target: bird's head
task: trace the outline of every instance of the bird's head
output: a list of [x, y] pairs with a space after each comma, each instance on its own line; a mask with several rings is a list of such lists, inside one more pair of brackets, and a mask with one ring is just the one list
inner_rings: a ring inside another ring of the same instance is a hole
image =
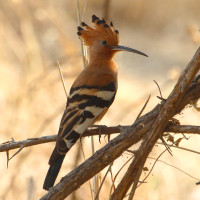
[[93, 28], [89, 26], [85, 23], [83, 22], [81, 23], [82, 27], [78, 25], [78, 31], [77, 33], [83, 41], [84, 43], [88, 48], [90, 57], [93, 56], [97, 57], [95, 56], [98, 54], [102, 56], [104, 55], [107, 57], [111, 57], [113, 56], [115, 52], [122, 51], [126, 51], [139, 54], [144, 56], [148, 56], [147, 55], [140, 51], [127, 47], [119, 45], [119, 34], [118, 30], [115, 30], [115, 29], [112, 22], [108, 25], [105, 21], [104, 19], [100, 20], [97, 16], [93, 15], [92, 18]]

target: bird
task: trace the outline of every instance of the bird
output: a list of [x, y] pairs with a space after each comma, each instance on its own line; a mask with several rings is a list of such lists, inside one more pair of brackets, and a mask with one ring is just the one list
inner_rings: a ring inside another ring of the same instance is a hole
[[117, 77], [118, 73], [118, 67], [113, 58], [116, 52], [122, 51], [126, 51], [142, 55], [148, 57], [145, 53], [131, 48], [119, 45], [119, 31], [115, 29], [111, 21], [108, 25], [103, 18], [99, 19], [96, 15], [92, 15], [92, 26], [88, 26], [85, 22], [81, 22], [81, 26], [78, 26], [78, 31], [77, 33], [80, 38], [87, 47], [88, 57], [88, 64], [78, 76], [72, 85], [67, 99], [66, 108], [64, 111], [60, 124], [55, 147], [50, 157], [49, 162], [50, 166], [43, 185], [43, 189], [48, 190], [53, 186], [57, 177], [66, 154], [87, 129], [96, 123], [96, 122], [101, 120], [108, 110], [115, 98], [118, 86], [118, 81]]

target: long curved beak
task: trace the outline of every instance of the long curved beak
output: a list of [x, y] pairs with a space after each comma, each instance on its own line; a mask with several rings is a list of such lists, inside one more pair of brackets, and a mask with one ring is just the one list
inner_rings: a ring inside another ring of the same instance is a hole
[[135, 49], [134, 49], [127, 47], [119, 45], [115, 45], [117, 46], [112, 46], [112, 50], [123, 51], [125, 51], [130, 52], [142, 55], [147, 57], [149, 56], [144, 53]]

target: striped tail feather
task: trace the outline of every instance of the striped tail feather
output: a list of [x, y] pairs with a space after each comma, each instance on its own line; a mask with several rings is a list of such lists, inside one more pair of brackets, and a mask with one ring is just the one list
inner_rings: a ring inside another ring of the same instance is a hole
[[61, 167], [66, 154], [60, 155], [62, 154], [58, 154], [56, 148], [54, 148], [54, 150], [50, 158], [49, 163], [50, 166], [48, 171], [43, 185], [43, 189], [48, 190], [49, 190], [49, 188], [53, 187], [54, 184], [59, 172]]
[[114, 84], [109, 84], [101, 89], [98, 87], [92, 87], [92, 88], [88, 86], [78, 87], [71, 90], [66, 109], [61, 120], [56, 145], [50, 158], [49, 163], [50, 166], [44, 182], [43, 189], [48, 190], [54, 185], [56, 179], [64, 159], [66, 154], [81, 136], [85, 131], [85, 130], [97, 121], [100, 120], [107, 111], [109, 106], [111, 105], [114, 99], [116, 92], [114, 89]]

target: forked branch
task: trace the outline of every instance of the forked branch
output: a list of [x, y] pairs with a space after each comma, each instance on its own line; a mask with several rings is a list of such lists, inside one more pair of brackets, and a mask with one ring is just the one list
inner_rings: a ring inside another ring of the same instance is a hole
[[148, 131], [146, 136], [138, 151], [129, 167], [129, 168], [111, 197], [111, 200], [118, 199], [123, 199], [132, 184], [134, 184], [133, 189], [131, 192], [132, 198], [136, 189], [141, 173], [147, 158], [149, 154], [153, 148], [158, 139], [161, 138], [167, 125], [168, 125], [169, 121], [176, 113], [179, 109], [181, 103], [191, 84], [200, 68], [200, 48], [199, 48], [191, 61], [185, 70], [182, 74], [173, 90], [166, 101], [163, 106], [161, 106], [157, 117], [151, 129]]
[[[45, 136], [34, 138], [29, 138], [26, 140], [17, 141], [13, 140], [5, 142], [0, 145], [0, 152], [10, 151], [11, 150], [21, 148], [23, 145], [23, 148], [41, 144], [43, 144], [51, 142], [55, 142], [57, 137], [57, 133], [56, 135]], [[107, 127], [99, 125], [97, 128], [89, 129], [84, 133], [82, 137], [97, 136], [99, 136], [99, 133], [101, 133], [101, 135], [111, 135], [120, 133], [128, 131], [130, 128], [130, 126], [124, 126], [120, 125], [111, 127]], [[169, 123], [167, 127], [166, 126], [165, 132], [179, 133], [196, 134], [200, 134], [200, 126], [184, 125], [178, 125]]]
[[[49, 191], [46, 195], [41, 198], [43, 200], [52, 199], [56, 200], [59, 199], [63, 199], [77, 189], [84, 183], [94, 176], [120, 156], [127, 149], [138, 142], [143, 139], [143, 141], [136, 153], [133, 160], [124, 176], [114, 192], [113, 193], [111, 199], [123, 199], [131, 185], [133, 184], [132, 195], [130, 199], [134, 196], [135, 189], [137, 188], [138, 183], [143, 167], [148, 156], [158, 139], [167, 131], [177, 133], [189, 133], [200, 134], [200, 126], [185, 126], [173, 124], [170, 120], [175, 115], [181, 112], [184, 108], [187, 105], [197, 101], [200, 97], [200, 76], [195, 77], [200, 68], [200, 48], [198, 50], [180, 78], [174, 89], [166, 101], [163, 101], [154, 108], [153, 110], [136, 120], [134, 124], [130, 126], [126, 126], [104, 127], [104, 126], [85, 131], [84, 137], [94, 135], [99, 135], [99, 132], [109, 135], [116, 133], [121, 133], [79, 166], [64, 177], [61, 180], [58, 184]], [[17, 142], [13, 141], [0, 145], [0, 152], [4, 151], [8, 151], [12, 149], [30, 146], [48, 142], [52, 142], [56, 140], [56, 135], [46, 136], [38, 138], [31, 138], [27, 140]]]
[[[77, 189], [84, 183], [94, 176], [111, 163], [117, 158], [127, 149], [142, 139], [144, 140], [141, 146], [130, 167], [135, 166], [134, 177], [131, 173], [131, 178], [126, 186], [124, 184], [124, 188], [121, 193], [119, 189], [121, 182], [118, 187], [113, 194], [112, 199], [123, 199], [132, 183], [137, 184], [141, 173], [141, 166], [143, 166], [149, 154], [155, 143], [162, 135], [168, 126], [170, 120], [174, 115], [179, 113], [183, 108], [191, 102], [195, 101], [200, 98], [200, 79], [199, 75], [194, 81], [194, 78], [200, 67], [200, 49], [199, 49], [180, 78], [176, 86], [169, 97], [166, 102], [162, 102], [158, 105], [150, 112], [141, 117], [131, 126], [126, 129], [121, 131], [122, 134], [119, 135], [112, 140], [83, 163], [64, 177], [61, 180], [58, 184], [49, 191], [46, 195], [41, 198], [42, 200], [53, 199], [63, 199]], [[125, 180], [127, 180], [125, 175]], [[135, 176], [137, 180], [134, 179]]]

